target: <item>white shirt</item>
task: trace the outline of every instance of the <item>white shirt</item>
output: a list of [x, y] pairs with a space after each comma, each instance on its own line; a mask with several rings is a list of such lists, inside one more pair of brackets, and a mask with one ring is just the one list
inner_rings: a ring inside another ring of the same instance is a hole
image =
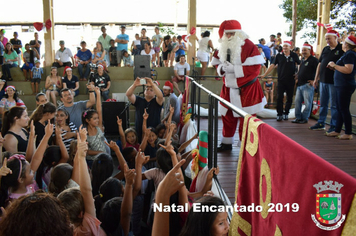
[[141, 54], [142, 55], [149, 55], [150, 56], [150, 60], [152, 60], [152, 55], [156, 54], [155, 53], [155, 52], [152, 48], [151, 51], [147, 54], [144, 49], [143, 51], [142, 49]]
[[177, 70], [178, 75], [185, 75], [185, 71], [183, 70], [187, 69], [185, 70], [190, 71], [190, 66], [186, 61], [183, 65], [179, 62], [180, 63], [176, 63], [174, 67], [174, 70]]
[[57, 51], [55, 55], [55, 59], [58, 60], [59, 60], [64, 63], [66, 62], [70, 62], [70, 58], [73, 57], [71, 50], [69, 48], [65, 48], [63, 52], [60, 50]]
[[205, 37], [199, 40], [199, 51], [204, 51], [202, 52], [210, 53], [209, 46], [208, 44], [210, 39], [209, 37]]

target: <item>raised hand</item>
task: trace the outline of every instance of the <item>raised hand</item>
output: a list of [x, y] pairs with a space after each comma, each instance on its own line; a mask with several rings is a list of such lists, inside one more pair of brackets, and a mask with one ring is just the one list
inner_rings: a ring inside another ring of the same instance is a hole
[[31, 120], [30, 127], [30, 135], [35, 136], [35, 129], [34, 122], [35, 121]]
[[3, 164], [1, 168], [0, 169], [0, 177], [5, 176], [9, 175], [7, 174], [12, 174], [12, 170], [7, 167], [7, 158], [5, 158], [3, 162]]
[[169, 110], [172, 115], [174, 112], [174, 108], [171, 104]]
[[80, 136], [80, 139], [84, 142], [86, 142], [87, 138], [87, 129], [82, 127], [84, 126], [82, 124], [79, 128], [79, 132], [78, 132]]
[[182, 181], [181, 180], [181, 175], [179, 171], [179, 169], [185, 162], [185, 160], [182, 160], [176, 164], [166, 175], [164, 179], [162, 180], [159, 186], [160, 195], [161, 194], [170, 196], [172, 195], [176, 192], [183, 186], [184, 186], [184, 182]]
[[120, 126], [122, 126], [122, 119], [120, 119], [117, 115], [117, 124]]
[[176, 154], [175, 150], [174, 152], [174, 147], [171, 145], [172, 141], [173, 140], [169, 140], [166, 146], [165, 146], [161, 144], [159, 145], [166, 150], [171, 156]]
[[134, 169], [129, 169], [126, 163], [124, 166], [124, 174], [126, 182], [126, 185], [133, 185], [134, 183], [134, 179], [135, 181], [136, 174]]
[[85, 158], [86, 157], [87, 149], [88, 151], [88, 146], [86, 142], [86, 137], [83, 141], [83, 139], [81, 139], [81, 137], [80, 133], [77, 133], [77, 151], [78, 155]]
[[120, 149], [116, 142], [112, 141], [111, 140], [109, 144], [107, 141], [105, 141], [106, 145], [112, 149], [114, 151], [120, 150]]
[[45, 128], [45, 136], [47, 136], [49, 138], [53, 133], [53, 124], [50, 123], [50, 120], [48, 120], [48, 122]]
[[146, 120], [148, 119], [149, 115], [147, 112], [147, 109], [144, 109], [143, 119]]
[[145, 163], [146, 159], [144, 152], [141, 152], [141, 148], [137, 153], [137, 154], [135, 158], [135, 162], [140, 165], [143, 165]]

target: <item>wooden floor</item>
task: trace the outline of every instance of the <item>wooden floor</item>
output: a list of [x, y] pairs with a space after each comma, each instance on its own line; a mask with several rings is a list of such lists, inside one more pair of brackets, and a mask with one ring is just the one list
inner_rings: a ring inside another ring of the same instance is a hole
[[[278, 122], [274, 119], [261, 119], [266, 123], [298, 143], [324, 159], [352, 176], [356, 178], [356, 135], [353, 140], [340, 140], [333, 138], [324, 136], [325, 131], [312, 131], [307, 128], [313, 125], [317, 122], [314, 120], [310, 120], [308, 124], [295, 124], [291, 123], [291, 120]], [[240, 147], [239, 149], [236, 139], [231, 152], [218, 153], [218, 164], [220, 171], [218, 178], [224, 190], [228, 196], [231, 202], [235, 202], [235, 186], [237, 165]], [[201, 130], [208, 130], [208, 120], [201, 117]], [[221, 135], [222, 127], [222, 122], [219, 118], [219, 135]], [[238, 137], [237, 133], [234, 138]]]

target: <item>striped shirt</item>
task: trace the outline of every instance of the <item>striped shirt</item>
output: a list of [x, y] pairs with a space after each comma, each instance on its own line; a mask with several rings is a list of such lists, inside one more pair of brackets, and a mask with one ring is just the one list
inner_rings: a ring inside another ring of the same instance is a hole
[[[61, 134], [63, 142], [69, 154], [69, 148], [72, 141], [76, 139], [73, 138], [65, 139], [64, 136], [67, 132], [66, 130], [62, 130], [62, 134]], [[75, 127], [74, 123], [70, 122], [69, 125], [69, 129], [70, 127], [71, 132], [76, 132], [77, 130], [76, 125]], [[55, 136], [55, 125], [52, 127], [54, 127], [54, 131], [53, 136]]]

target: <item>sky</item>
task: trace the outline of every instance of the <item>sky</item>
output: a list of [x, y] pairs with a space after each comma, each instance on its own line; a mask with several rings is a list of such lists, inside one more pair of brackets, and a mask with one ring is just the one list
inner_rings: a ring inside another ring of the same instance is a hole
[[[151, 0], [147, 1], [137, 0], [120, 1], [106, 0], [94, 1], [90, 0], [86, 1], [78, 0], [53, 0], [54, 4], [54, 21], [65, 22], [108, 22], [112, 21], [117, 22], [125, 21], [130, 22], [143, 22], [153, 23], [157, 22], [168, 23], [174, 23], [176, 18], [176, 5], [178, 10], [177, 23], [186, 23], [188, 18], [188, 0]], [[279, 7], [283, 0], [272, 0], [268, 1], [264, 0], [218, 0], [197, 0], [197, 24], [214, 24], [219, 25], [225, 20], [234, 19], [240, 22], [243, 30], [249, 35], [251, 40], [255, 43], [262, 37], [268, 40], [270, 34], [275, 34], [281, 31], [283, 40], [288, 39], [285, 35], [289, 28], [283, 15], [283, 11]], [[11, 11], [3, 11], [0, 17], [0, 22], [43, 22], [42, 4], [42, 0], [17, 0], [16, 3], [22, 8], [16, 8], [16, 15]], [[1, 3], [6, 0], [0, 0]]]

